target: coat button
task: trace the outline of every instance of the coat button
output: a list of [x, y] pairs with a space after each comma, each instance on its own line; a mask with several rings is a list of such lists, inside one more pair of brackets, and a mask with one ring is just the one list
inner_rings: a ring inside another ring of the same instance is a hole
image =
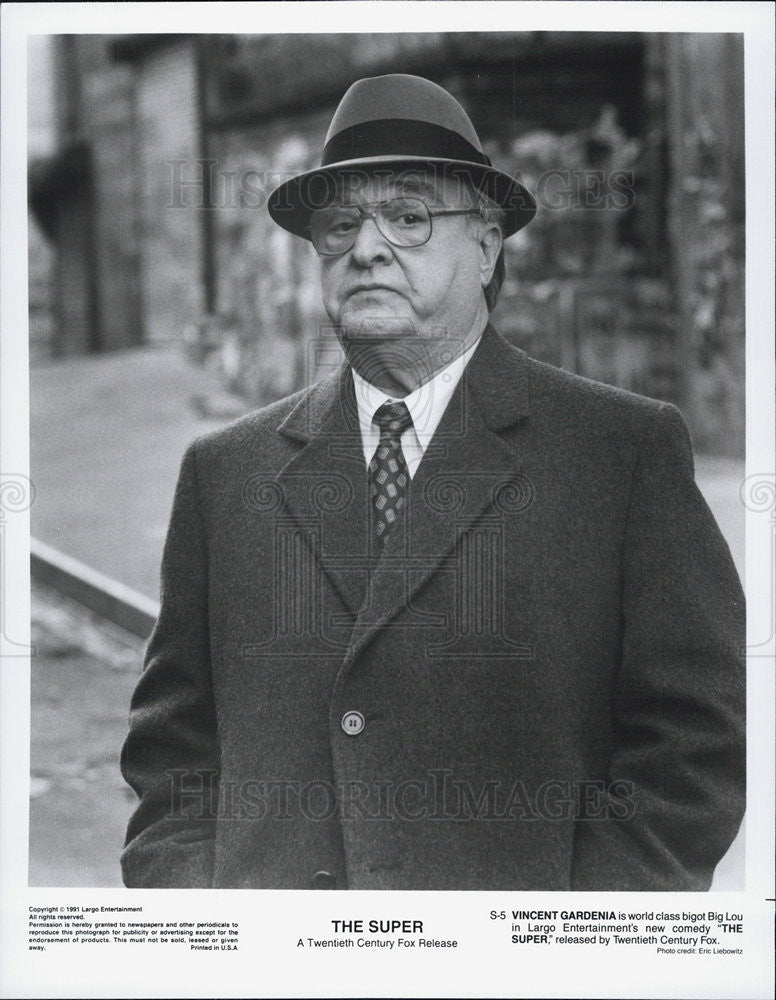
[[315, 873], [313, 877], [313, 887], [316, 889], [336, 889], [336, 878], [329, 872], [322, 870]]
[[342, 718], [341, 723], [342, 729], [347, 735], [354, 736], [362, 732], [365, 724], [364, 716], [359, 712], [354, 710], [345, 713]]

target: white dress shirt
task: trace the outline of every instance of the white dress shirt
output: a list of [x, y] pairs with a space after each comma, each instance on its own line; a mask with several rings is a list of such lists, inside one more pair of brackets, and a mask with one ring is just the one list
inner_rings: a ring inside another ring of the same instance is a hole
[[[467, 364], [480, 342], [481, 335], [470, 347], [427, 381], [403, 398], [412, 418], [412, 425], [401, 435], [401, 445], [410, 478], [413, 477]], [[380, 432], [373, 419], [376, 410], [385, 402], [397, 402], [399, 397], [392, 397], [383, 390], [373, 385], [352, 369], [365, 462], [368, 468], [379, 442]]]

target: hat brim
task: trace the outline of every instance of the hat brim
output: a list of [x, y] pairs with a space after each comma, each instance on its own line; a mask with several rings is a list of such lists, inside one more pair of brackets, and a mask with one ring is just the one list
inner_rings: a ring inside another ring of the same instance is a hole
[[494, 167], [469, 161], [417, 156], [398, 157], [388, 155], [340, 161], [302, 173], [281, 184], [269, 195], [267, 206], [271, 218], [284, 229], [305, 239], [310, 239], [309, 224], [311, 213], [331, 202], [336, 193], [336, 182], [341, 176], [380, 167], [422, 167], [440, 171], [440, 175], [469, 178], [478, 189], [498, 204], [504, 213], [503, 236], [509, 237], [529, 223], [536, 214], [536, 202], [528, 190], [516, 179]]

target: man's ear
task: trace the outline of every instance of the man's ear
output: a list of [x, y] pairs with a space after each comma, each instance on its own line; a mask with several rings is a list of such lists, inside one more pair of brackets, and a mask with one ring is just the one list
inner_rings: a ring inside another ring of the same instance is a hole
[[480, 258], [480, 269], [481, 283], [483, 288], [487, 286], [492, 278], [499, 254], [503, 245], [503, 237], [500, 227], [495, 223], [489, 223], [483, 222], [479, 240]]

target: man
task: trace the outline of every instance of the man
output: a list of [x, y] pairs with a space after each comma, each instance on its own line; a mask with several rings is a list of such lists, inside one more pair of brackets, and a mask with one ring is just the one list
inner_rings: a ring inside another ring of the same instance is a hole
[[359, 81], [345, 95], [330, 126], [321, 167], [284, 183], [268, 200], [274, 221], [311, 242], [321, 259], [323, 300], [348, 360], [339, 372], [194, 444], [184, 458], [163, 561], [161, 611], [134, 699], [122, 769], [140, 797], [122, 859], [129, 886], [400, 889], [704, 890], [741, 822], [744, 770], [742, 593], [725, 544], [694, 483], [689, 437], [677, 409], [539, 364], [505, 343], [487, 321], [503, 276], [502, 241], [532, 219], [536, 204], [520, 183], [492, 167], [463, 108], [441, 88], [417, 77], [397, 75]]

